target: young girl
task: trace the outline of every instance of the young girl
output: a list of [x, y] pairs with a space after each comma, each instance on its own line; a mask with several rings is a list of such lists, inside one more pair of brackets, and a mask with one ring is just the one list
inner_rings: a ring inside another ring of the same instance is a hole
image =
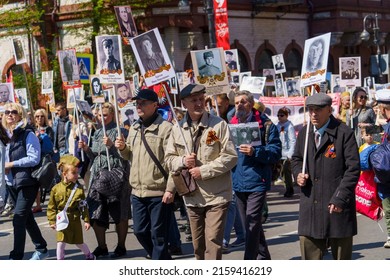
[[[82, 226], [80, 220], [81, 215], [84, 221], [84, 226], [87, 231], [90, 227], [88, 209], [85, 200], [85, 196], [82, 185], [78, 185], [76, 190], [67, 210], [67, 215], [70, 223], [66, 229], [57, 232], [57, 260], [63, 260], [65, 256], [65, 248], [66, 244], [75, 244], [84, 254], [87, 260], [92, 260], [96, 259], [87, 246], [83, 241]], [[52, 229], [56, 229], [56, 214], [63, 210], [74, 187], [77, 183], [78, 175], [78, 165], [80, 162], [77, 158], [71, 155], [65, 155], [60, 158], [59, 168], [62, 174], [62, 181], [53, 187], [50, 194], [50, 198], [47, 210], [47, 215], [50, 226]]]

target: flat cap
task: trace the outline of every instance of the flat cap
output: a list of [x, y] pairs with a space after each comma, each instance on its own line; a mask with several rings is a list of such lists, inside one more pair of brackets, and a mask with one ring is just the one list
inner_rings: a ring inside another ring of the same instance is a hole
[[214, 58], [213, 52], [211, 51], [206, 51], [208, 52], [204, 52], [203, 55], [204, 59], [208, 58], [206, 57], [210, 57]]
[[61, 156], [60, 161], [60, 165], [66, 165], [64, 164], [71, 165], [76, 167], [80, 164], [80, 160], [74, 156], [69, 154]]
[[103, 46], [106, 45], [113, 45], [113, 40], [108, 38], [106, 38], [102, 40], [102, 44]]
[[386, 89], [384, 89], [376, 91], [375, 97], [377, 102], [380, 103], [390, 104], [390, 90]]
[[315, 93], [307, 98], [306, 101], [306, 106], [318, 106], [320, 107], [331, 106], [332, 102], [332, 99], [327, 94], [321, 93]]
[[158, 102], [158, 97], [156, 92], [150, 89], [143, 89], [139, 91], [137, 95], [132, 98], [132, 100], [146, 100], [156, 102]]
[[180, 91], [180, 98], [183, 99], [187, 97], [202, 93], [205, 93], [206, 89], [205, 86], [197, 84], [189, 84]]

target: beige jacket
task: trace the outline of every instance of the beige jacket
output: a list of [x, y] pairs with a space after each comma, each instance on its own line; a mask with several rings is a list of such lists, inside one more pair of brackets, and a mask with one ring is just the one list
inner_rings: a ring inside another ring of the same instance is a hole
[[[187, 115], [181, 123], [184, 137], [190, 151], [193, 152], [193, 143], [198, 131], [200, 127], [204, 128], [197, 153], [197, 166], [200, 166], [202, 180], [197, 180], [200, 189], [184, 197], [185, 202], [187, 206], [200, 207], [219, 204], [231, 201], [232, 195], [232, 188], [231, 169], [236, 165], [237, 159], [237, 155], [236, 150], [230, 136], [230, 132], [227, 123], [222, 119], [205, 112], [202, 117], [197, 128], [192, 135], [187, 120]], [[184, 142], [180, 133], [179, 128], [176, 124], [172, 130], [166, 149], [165, 158], [166, 163], [170, 171], [175, 171], [183, 166], [183, 158], [186, 154]], [[216, 137], [212, 138], [214, 131]]]
[[[132, 194], [138, 197], [146, 197], [163, 196], [166, 189], [166, 181], [159, 169], [150, 156], [145, 147], [141, 139], [141, 127], [139, 123], [136, 123], [130, 127], [129, 134], [126, 142], [126, 146], [120, 153], [123, 158], [130, 161], [131, 165], [130, 174], [130, 184], [132, 188]], [[168, 173], [168, 171], [164, 162], [164, 154], [168, 139], [172, 128], [172, 124], [166, 121], [159, 115], [157, 118], [149, 127], [145, 128], [145, 134], [146, 140], [156, 157]]]

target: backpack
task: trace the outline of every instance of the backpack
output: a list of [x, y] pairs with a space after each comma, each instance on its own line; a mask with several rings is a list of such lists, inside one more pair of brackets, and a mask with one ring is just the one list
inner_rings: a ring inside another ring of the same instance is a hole
[[375, 151], [377, 149], [378, 145], [379, 144], [372, 144], [367, 147], [362, 151], [361, 151], [359, 155], [360, 159], [360, 165], [361, 171], [367, 171], [372, 170], [372, 168], [370, 162], [370, 157], [371, 153]]
[[390, 184], [390, 143], [385, 143], [387, 144], [379, 144], [376, 150], [370, 154], [370, 162], [373, 170], [375, 174], [375, 181], [378, 183], [386, 184]]

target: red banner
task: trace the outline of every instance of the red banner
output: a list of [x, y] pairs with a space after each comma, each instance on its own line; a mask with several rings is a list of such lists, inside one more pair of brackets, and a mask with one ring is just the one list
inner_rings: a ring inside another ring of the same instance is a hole
[[215, 17], [215, 31], [216, 43], [217, 47], [221, 47], [225, 50], [230, 50], [229, 33], [228, 23], [227, 4], [227, 0], [213, 0], [214, 13]]

